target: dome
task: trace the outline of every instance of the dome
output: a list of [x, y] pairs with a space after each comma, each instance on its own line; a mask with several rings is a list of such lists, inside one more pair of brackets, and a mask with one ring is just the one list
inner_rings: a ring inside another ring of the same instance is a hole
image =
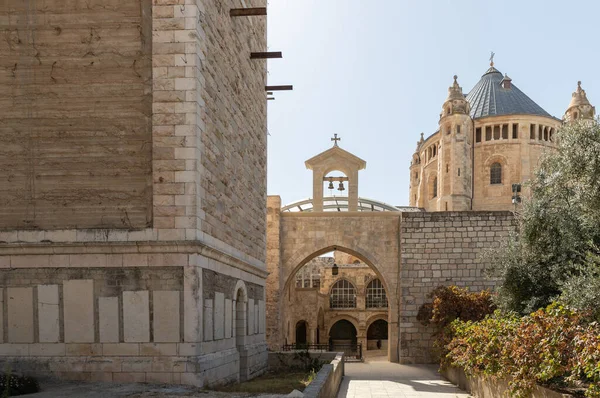
[[466, 98], [471, 107], [470, 116], [474, 119], [491, 116], [510, 115], [533, 115], [553, 117], [543, 109], [513, 84], [510, 78], [506, 77], [499, 71], [495, 67], [491, 66], [481, 78], [481, 79], [469, 93]]

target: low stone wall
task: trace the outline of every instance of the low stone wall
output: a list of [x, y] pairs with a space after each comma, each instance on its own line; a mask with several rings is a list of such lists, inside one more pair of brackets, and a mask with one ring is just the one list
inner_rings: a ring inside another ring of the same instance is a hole
[[[478, 398], [493, 398], [505, 396], [509, 388], [507, 380], [489, 380], [482, 377], [474, 376], [467, 376], [461, 368], [452, 367], [441, 371], [442, 375], [451, 382], [457, 385], [462, 389], [472, 394]], [[529, 397], [534, 398], [566, 398], [571, 397], [573, 395], [556, 392], [540, 386], [536, 386]]]
[[[298, 355], [298, 351], [272, 351], [268, 353], [268, 367], [270, 370], [274, 370], [294, 368], [304, 367], [304, 364], [302, 360]], [[309, 354], [312, 359], [318, 359], [323, 362], [330, 362], [334, 360], [339, 353], [333, 352], [309, 351]]]
[[329, 364], [325, 364], [317, 374], [315, 378], [307, 387], [304, 391], [304, 398], [327, 398], [334, 397], [337, 395], [344, 373], [344, 353], [336, 353], [335, 357]]

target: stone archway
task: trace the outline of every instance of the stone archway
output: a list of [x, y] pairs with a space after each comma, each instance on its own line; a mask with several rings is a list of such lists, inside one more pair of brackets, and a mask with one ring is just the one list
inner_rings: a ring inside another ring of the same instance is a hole
[[234, 292], [235, 301], [233, 307], [235, 312], [233, 316], [233, 327], [235, 334], [235, 345], [239, 355], [239, 381], [244, 381], [248, 379], [249, 375], [246, 344], [247, 328], [247, 309], [248, 295], [246, 286], [244, 282], [238, 279]]
[[295, 336], [295, 344], [298, 345], [306, 345], [308, 342], [308, 336], [307, 336], [309, 328], [308, 329], [308, 324], [306, 321], [302, 320], [296, 323]]
[[[293, 289], [293, 283], [295, 274], [303, 266], [314, 258], [334, 250], [346, 253], [358, 258], [375, 273], [374, 279], [380, 280], [386, 291], [390, 291], [389, 280], [396, 281], [397, 277], [389, 278], [387, 272], [381, 272], [379, 267], [374, 265], [377, 257], [373, 256], [369, 253], [362, 253], [360, 248], [351, 249], [347, 247], [338, 245], [324, 246], [306, 257], [302, 251], [298, 251], [289, 261], [290, 265], [297, 261], [296, 266], [288, 268], [284, 266], [283, 270], [286, 271], [287, 278], [282, 290], [285, 297], [289, 294], [289, 289]], [[390, 297], [389, 304], [385, 318], [394, 328], [393, 335], [398, 337], [397, 328], [397, 316], [398, 302], [396, 297]], [[355, 324], [357, 332], [358, 342], [366, 351], [367, 341], [365, 320], [363, 319], [361, 324]], [[392, 361], [398, 357], [398, 352], [397, 339], [396, 341], [385, 345], [388, 350], [388, 359]], [[315, 330], [316, 334], [320, 333], [317, 321]], [[327, 340], [319, 338], [319, 343], [324, 344]], [[330, 327], [333, 320], [328, 320], [327, 323]], [[324, 337], [329, 337], [328, 334]]]

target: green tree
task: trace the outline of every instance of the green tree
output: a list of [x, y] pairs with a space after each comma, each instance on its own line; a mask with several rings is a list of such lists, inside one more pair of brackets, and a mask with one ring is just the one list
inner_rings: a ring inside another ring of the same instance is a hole
[[503, 308], [523, 313], [528, 313], [545, 306], [557, 298], [577, 308], [594, 310], [600, 314], [600, 122], [581, 122], [563, 126], [557, 136], [557, 150], [546, 153], [542, 158], [535, 175], [528, 185], [531, 189], [531, 197], [525, 201], [521, 212], [517, 214], [518, 230], [500, 248], [487, 252], [496, 274], [503, 281], [499, 293], [499, 303]]

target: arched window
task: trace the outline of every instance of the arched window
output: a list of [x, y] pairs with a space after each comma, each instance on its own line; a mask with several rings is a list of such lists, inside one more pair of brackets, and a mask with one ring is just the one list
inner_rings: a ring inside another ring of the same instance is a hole
[[356, 290], [353, 284], [345, 279], [341, 279], [334, 284], [331, 290], [330, 299], [330, 308], [356, 308]]
[[502, 167], [500, 163], [496, 162], [491, 165], [490, 172], [490, 184], [501, 184], [502, 182]]
[[374, 279], [376, 280], [371, 281], [367, 287], [366, 294], [366, 308], [388, 308], [388, 303], [386, 293], [381, 281], [378, 279]]
[[433, 198], [437, 197], [438, 193], [438, 181], [437, 176], [433, 178], [432, 194], [432, 198]]

